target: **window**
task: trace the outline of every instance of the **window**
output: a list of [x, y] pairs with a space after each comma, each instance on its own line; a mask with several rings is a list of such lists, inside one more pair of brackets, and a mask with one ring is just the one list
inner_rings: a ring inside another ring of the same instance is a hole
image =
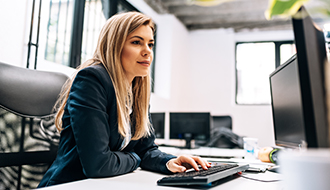
[[49, 5], [49, 15], [47, 27], [47, 32], [45, 50], [45, 59], [49, 61], [68, 66], [75, 67], [79, 65], [80, 63], [85, 61], [93, 55], [99, 33], [106, 19], [102, 11], [102, 6], [103, 4], [101, 0], [75, 0], [50, 0]]
[[282, 42], [257, 42], [237, 43], [236, 48], [236, 104], [270, 104], [270, 97], [269, 74], [274, 71], [276, 67], [283, 63], [292, 56], [295, 52], [295, 47], [292, 41], [286, 41]]
[[[103, 26], [108, 18], [117, 13], [131, 11], [140, 11], [125, 0], [50, 0], [49, 5], [49, 17], [47, 22], [46, 41], [44, 53], [46, 60], [75, 68], [93, 56], [96, 47], [99, 34]], [[151, 77], [153, 82], [154, 76], [155, 64], [155, 54], [151, 69]], [[156, 48], [156, 35], [155, 40], [154, 53]], [[152, 93], [154, 88], [154, 83], [152, 83]]]
[[59, 0], [50, 0], [49, 9], [49, 17], [47, 23], [46, 41], [45, 50], [45, 59], [52, 62], [59, 63], [64, 65], [69, 66], [69, 61], [70, 43], [72, 27], [73, 15], [73, 7], [74, 1], [72, 0], [63, 1]]
[[[82, 63], [92, 57], [94, 53], [99, 35], [100, 32], [107, 19], [107, 12], [110, 12], [109, 17], [117, 13], [132, 11], [138, 11], [137, 9], [127, 2], [122, 0], [120, 1], [114, 0], [116, 1], [110, 0], [110, 4], [104, 1], [100, 0], [86, 0], [85, 7], [84, 21], [83, 34], [82, 44], [81, 59], [81, 63]], [[111, 9], [112, 6], [118, 8]]]
[[287, 61], [291, 56], [292, 58], [292, 55], [296, 53], [295, 45], [293, 44], [281, 44], [280, 49], [280, 64], [286, 63], [284, 62]]
[[109, 17], [119, 12], [139, 11], [125, 0], [49, 0], [49, 17], [47, 23], [46, 41], [45, 50], [45, 59], [49, 61], [73, 67], [76, 67], [88, 59], [92, 57], [96, 46], [99, 33], [105, 22]]
[[328, 52], [329, 55], [330, 53], [330, 24], [328, 24], [327, 27], [325, 25], [325, 32], [324, 30], [325, 34], [326, 45]]
[[102, 8], [102, 4], [101, 0], [86, 0], [85, 4], [84, 19], [83, 36], [82, 40], [81, 57], [81, 63], [82, 63], [89, 59], [93, 56], [97, 43], [99, 35], [100, 32], [102, 28], [106, 21], [105, 15], [103, 13]]

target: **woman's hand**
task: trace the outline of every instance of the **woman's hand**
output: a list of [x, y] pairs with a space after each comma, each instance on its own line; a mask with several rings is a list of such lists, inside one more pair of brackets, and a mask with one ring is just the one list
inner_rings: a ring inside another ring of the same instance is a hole
[[167, 166], [167, 167], [171, 172], [175, 173], [180, 172], [184, 172], [188, 169], [193, 168], [197, 171], [199, 170], [198, 167], [199, 164], [204, 170], [207, 170], [210, 166], [211, 168], [211, 164], [205, 160], [197, 156], [193, 156], [183, 155], [176, 158], [174, 158], [168, 161]]

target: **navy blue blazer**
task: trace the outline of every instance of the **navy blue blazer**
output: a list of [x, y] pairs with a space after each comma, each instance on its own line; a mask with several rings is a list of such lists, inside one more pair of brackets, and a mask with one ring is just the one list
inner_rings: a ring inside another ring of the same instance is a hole
[[121, 151], [119, 150], [123, 140], [118, 132], [117, 117], [117, 108], [115, 92], [112, 82], [108, 74], [103, 65], [97, 65], [88, 67], [81, 70], [77, 75], [73, 83], [65, 109], [62, 121], [62, 125], [64, 129], [61, 133], [57, 157], [51, 166], [45, 174], [38, 187], [42, 187], [89, 178], [94, 178], [107, 177], [119, 175], [134, 171], [139, 166], [143, 169], [164, 173], [171, 173], [166, 167], [166, 162], [176, 156], [161, 152], [158, 147], [154, 142], [155, 138], [154, 134], [146, 138], [132, 141]]

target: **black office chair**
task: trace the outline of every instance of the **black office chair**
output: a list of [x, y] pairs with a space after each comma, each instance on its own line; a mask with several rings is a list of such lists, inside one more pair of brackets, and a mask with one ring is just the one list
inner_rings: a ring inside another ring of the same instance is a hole
[[204, 146], [223, 148], [243, 148], [243, 137], [240, 136], [232, 132], [232, 120], [231, 116], [227, 115], [223, 116], [212, 116], [211, 132], [211, 136], [209, 142]]
[[[42, 176], [34, 177], [33, 174], [36, 173], [43, 174], [56, 157], [57, 151], [57, 147], [59, 136], [54, 125], [54, 114], [53, 107], [58, 97], [62, 87], [68, 77], [61, 73], [50, 72], [27, 69], [6, 64], [0, 62], [0, 156], [0, 186], [8, 186], [4, 188], [18, 187], [16, 189], [25, 188], [29, 189], [37, 187], [29, 187], [29, 180], [35, 181], [36, 185]], [[31, 165], [33, 166], [47, 164], [47, 168], [42, 171], [22, 171], [22, 165]], [[21, 179], [27, 173], [32, 174], [23, 179], [26, 180], [22, 183]], [[17, 179], [17, 182], [12, 181]]]

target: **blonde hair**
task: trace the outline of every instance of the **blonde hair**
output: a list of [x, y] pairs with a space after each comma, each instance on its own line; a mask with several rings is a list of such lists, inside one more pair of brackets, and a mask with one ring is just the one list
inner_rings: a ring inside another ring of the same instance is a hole
[[135, 133], [131, 140], [136, 140], [150, 135], [152, 129], [150, 123], [148, 114], [150, 95], [150, 85], [151, 81], [150, 76], [150, 72], [147, 76], [141, 77], [135, 77], [132, 83], [132, 96], [129, 96], [129, 85], [120, 59], [123, 47], [126, 40], [127, 36], [143, 25], [150, 26], [153, 32], [155, 32], [153, 20], [141, 13], [135, 12], [127, 12], [115, 15], [107, 20], [100, 33], [96, 49], [93, 58], [87, 61], [78, 67], [72, 79], [67, 81], [64, 86], [56, 105], [58, 109], [55, 119], [55, 123], [56, 127], [59, 131], [63, 130], [62, 125], [62, 118], [64, 110], [70, 91], [73, 81], [78, 72], [82, 69], [92, 65], [103, 64], [107, 71], [112, 81], [115, 90], [117, 106], [118, 131], [122, 136], [125, 139], [129, 133], [130, 122], [129, 111], [126, 107], [126, 102], [133, 102], [133, 118], [135, 125]]

